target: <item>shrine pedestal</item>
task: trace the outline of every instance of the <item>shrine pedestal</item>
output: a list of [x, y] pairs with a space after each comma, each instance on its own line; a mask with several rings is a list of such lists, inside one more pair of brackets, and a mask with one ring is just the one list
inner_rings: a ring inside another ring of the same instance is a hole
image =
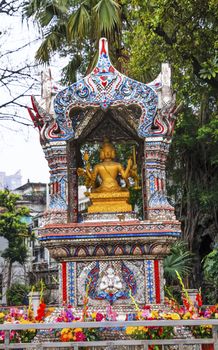
[[41, 229], [41, 241], [49, 250], [52, 257], [60, 262], [61, 269], [60, 274], [60, 288], [61, 302], [73, 305], [77, 310], [81, 310], [87, 287], [87, 283], [90, 283], [88, 292], [89, 296], [89, 308], [95, 310], [104, 310], [106, 306], [111, 304], [119, 314], [126, 311], [135, 310], [130, 294], [134, 297], [135, 301], [142, 306], [146, 304], [162, 304], [164, 298], [163, 259], [169, 253], [170, 247], [180, 235], [180, 225], [179, 221], [169, 222], [160, 222], [129, 220], [130, 221], [96, 222], [88, 222], [48, 225]]
[[88, 209], [88, 213], [97, 213], [124, 212], [128, 212], [132, 210], [132, 206], [128, 203], [130, 195], [128, 191], [119, 191], [121, 192], [112, 193], [108, 192], [102, 193], [90, 193], [89, 195], [90, 201], [91, 199], [92, 204]]

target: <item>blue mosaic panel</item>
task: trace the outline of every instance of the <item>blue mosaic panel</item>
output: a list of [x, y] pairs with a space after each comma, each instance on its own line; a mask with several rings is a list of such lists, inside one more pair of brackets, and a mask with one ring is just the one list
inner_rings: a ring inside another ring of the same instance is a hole
[[146, 288], [146, 303], [149, 304], [155, 303], [155, 291], [154, 272], [154, 261], [152, 260], [145, 260], [145, 270]]
[[68, 262], [67, 265], [67, 280], [68, 298], [68, 303], [71, 305], [75, 305], [76, 299], [75, 292], [76, 274], [75, 275], [76, 263], [74, 262]]

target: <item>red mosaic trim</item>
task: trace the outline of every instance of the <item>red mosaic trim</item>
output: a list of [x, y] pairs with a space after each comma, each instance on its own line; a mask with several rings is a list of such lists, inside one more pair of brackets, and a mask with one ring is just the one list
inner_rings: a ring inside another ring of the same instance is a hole
[[159, 304], [161, 303], [160, 288], [160, 281], [159, 266], [159, 262], [158, 260], [154, 260], [154, 274], [155, 282], [156, 298], [156, 303]]
[[66, 262], [62, 262], [62, 296], [63, 304], [67, 302], [67, 264]]
[[75, 233], [78, 237], [80, 235], [89, 234], [93, 233], [97, 235], [102, 234], [126, 234], [141, 233], [151, 233], [156, 232], [165, 233], [174, 233], [176, 229], [176, 231], [180, 232], [180, 223], [176, 221], [172, 222], [168, 221], [161, 224], [153, 223], [147, 222], [149, 223], [134, 221], [130, 223], [122, 223], [114, 222], [109, 224], [101, 223], [82, 223], [60, 224], [56, 223], [47, 225], [40, 229], [40, 235], [43, 237], [56, 236], [54, 237], [72, 235]]
[[[89, 230], [92, 227], [101, 227], [105, 228], [110, 227], [115, 227], [119, 226], [127, 228], [125, 229], [132, 228], [133, 226], [137, 227], [141, 227], [141, 230], [150, 227], [157, 229], [157, 225], [160, 225], [158, 221], [154, 223], [151, 221], [146, 221], [132, 220], [129, 222], [124, 222], [120, 223], [119, 221], [114, 222], [110, 222], [110, 226], [104, 222], [100, 222], [96, 223], [96, 222], [91, 223], [91, 222], [87, 223], [81, 222], [83, 223], [69, 223], [63, 224], [59, 223], [53, 224], [48, 224], [43, 227], [48, 228], [53, 228], [51, 227], [58, 228], [72, 228], [79, 230], [77, 229], [81, 228]], [[175, 227], [180, 227], [181, 223], [177, 220], [166, 220], [161, 223], [161, 229], [162, 231], [162, 227], [169, 225], [172, 225], [173, 229]]]

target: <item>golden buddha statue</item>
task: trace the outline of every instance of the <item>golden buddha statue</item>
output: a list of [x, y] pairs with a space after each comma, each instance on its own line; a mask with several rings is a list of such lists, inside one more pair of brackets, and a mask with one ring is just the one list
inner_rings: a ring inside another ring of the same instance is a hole
[[[120, 175], [128, 186], [128, 177], [135, 173], [136, 166], [130, 157], [128, 160], [126, 169], [119, 163], [114, 161], [115, 155], [115, 147], [106, 139], [100, 151], [100, 158], [101, 162], [99, 164], [95, 165], [93, 171], [90, 169], [90, 165], [88, 161], [88, 153], [86, 152], [83, 159], [86, 161], [86, 169], [78, 168], [77, 172], [79, 176], [85, 176], [86, 180], [86, 186], [91, 189], [91, 192], [86, 192], [93, 204], [88, 209], [88, 213], [105, 212], [127, 212], [132, 210], [132, 206], [128, 203], [129, 197], [129, 191], [127, 187], [121, 187], [117, 180]], [[98, 184], [96, 180], [100, 180], [100, 185]]]

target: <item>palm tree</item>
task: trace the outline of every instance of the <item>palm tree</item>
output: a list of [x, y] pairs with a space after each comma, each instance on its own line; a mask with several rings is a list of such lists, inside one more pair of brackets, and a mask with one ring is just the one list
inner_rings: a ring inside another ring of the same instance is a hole
[[169, 285], [173, 282], [177, 282], [177, 278], [176, 271], [178, 271], [179, 275], [183, 278], [189, 277], [188, 276], [191, 271], [192, 267], [192, 261], [193, 255], [187, 248], [187, 244], [183, 241], [177, 241], [173, 246], [171, 249], [170, 254], [164, 259], [164, 263], [163, 265], [164, 269], [164, 273], [167, 283], [167, 285]]
[[[42, 63], [48, 63], [52, 55], [56, 52], [60, 52], [62, 56], [70, 55], [70, 62], [65, 68], [65, 72], [68, 76], [69, 81], [75, 80], [75, 72], [79, 69], [84, 73], [84, 67], [81, 68], [82, 61], [86, 68], [89, 62], [88, 72], [92, 69], [95, 59], [94, 55], [99, 38], [105, 35], [109, 41], [109, 45], [113, 48], [112, 53], [116, 58], [117, 63], [122, 55], [122, 23], [127, 23], [125, 11], [126, 7], [121, 4], [119, 0], [87, 0], [81, 1], [77, 0], [73, 1], [67, 0], [32, 0], [24, 2], [23, 15], [27, 18], [33, 18], [37, 23], [44, 39], [36, 54], [36, 59]], [[83, 59], [81, 59], [81, 53], [85, 53]]]

